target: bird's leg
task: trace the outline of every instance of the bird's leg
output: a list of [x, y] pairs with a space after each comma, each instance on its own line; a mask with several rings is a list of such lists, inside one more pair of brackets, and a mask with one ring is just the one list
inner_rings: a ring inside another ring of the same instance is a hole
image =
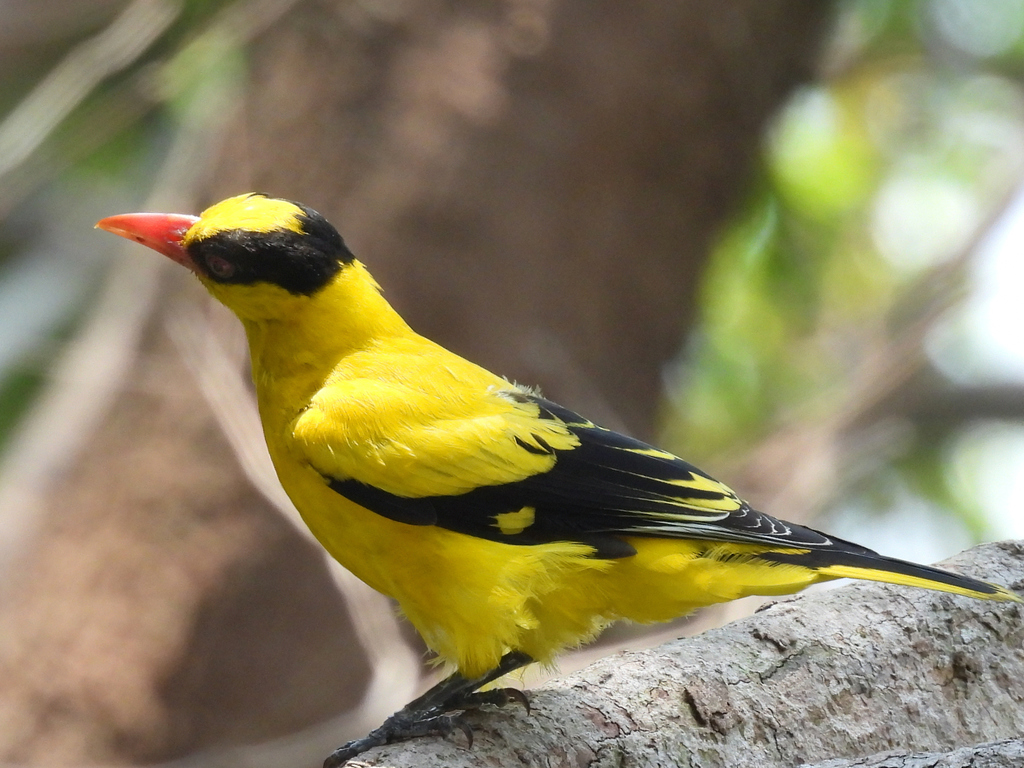
[[534, 661], [529, 655], [515, 650], [505, 654], [494, 669], [477, 678], [468, 679], [455, 672], [392, 715], [379, 727], [363, 738], [351, 741], [334, 751], [324, 762], [324, 768], [336, 768], [357, 755], [374, 747], [425, 735], [448, 735], [457, 729], [464, 733], [471, 747], [473, 739], [472, 731], [460, 714], [467, 709], [474, 709], [486, 704], [501, 706], [513, 700], [522, 703], [529, 713], [527, 696], [517, 689], [498, 689], [480, 692], [479, 688]]

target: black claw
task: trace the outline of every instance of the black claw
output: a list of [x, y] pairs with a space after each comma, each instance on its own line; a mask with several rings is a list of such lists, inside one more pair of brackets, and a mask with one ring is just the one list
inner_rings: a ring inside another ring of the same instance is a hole
[[510, 701], [514, 701], [522, 706], [527, 716], [531, 715], [531, 707], [529, 699], [526, 693], [519, 689], [511, 688], [502, 689]]
[[462, 716], [454, 716], [451, 721], [452, 725], [459, 728], [465, 736], [467, 740], [467, 750], [472, 749], [474, 741], [474, 737], [472, 729]]
[[467, 750], [473, 747], [473, 733], [471, 728], [465, 721], [461, 713], [448, 713], [439, 715], [411, 724], [411, 728], [402, 733], [402, 737], [413, 736], [438, 735], [448, 738], [457, 728], [464, 734], [468, 743]]

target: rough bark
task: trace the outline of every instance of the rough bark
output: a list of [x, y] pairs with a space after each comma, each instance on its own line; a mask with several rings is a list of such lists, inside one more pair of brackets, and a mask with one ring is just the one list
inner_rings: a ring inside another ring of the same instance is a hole
[[[469, 715], [476, 737], [471, 751], [451, 740], [424, 740], [384, 748], [363, 756], [374, 765], [460, 768], [474, 766], [689, 766], [693, 768], [785, 768], [839, 758], [848, 760], [898, 749], [900, 755], [944, 751], [1018, 736], [1024, 729], [1024, 627], [1022, 607], [873, 584], [856, 585], [776, 602], [747, 619], [648, 651], [620, 653], [533, 691], [529, 716], [517, 708]], [[945, 562], [950, 568], [1020, 588], [1024, 583], [1024, 542], [1005, 542], [978, 547]], [[960, 765], [956, 752], [934, 764], [891, 755], [870, 766]], [[1011, 755], [1020, 744], [977, 751]], [[829, 768], [860, 763], [825, 763]]]

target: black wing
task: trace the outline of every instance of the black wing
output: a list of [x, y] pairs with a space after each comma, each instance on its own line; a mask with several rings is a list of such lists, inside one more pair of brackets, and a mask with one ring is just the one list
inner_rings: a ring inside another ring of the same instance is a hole
[[754, 543], [797, 548], [829, 548], [840, 542], [811, 529], [782, 521], [754, 510], [728, 488], [676, 456], [629, 437], [598, 426], [567, 409], [537, 396], [514, 392], [508, 395], [538, 405], [541, 418], [561, 421], [579, 438], [579, 445], [569, 450], [553, 450], [540, 439], [536, 445], [518, 442], [523, 451], [544, 451], [557, 457], [552, 470], [504, 485], [483, 486], [456, 496], [401, 497], [357, 481], [327, 478], [331, 488], [350, 500], [388, 518], [413, 525], [436, 525], [461, 533], [511, 544], [529, 545], [555, 541], [577, 541], [593, 546], [597, 557], [612, 558], [632, 555], [636, 551], [621, 536], [640, 536]]

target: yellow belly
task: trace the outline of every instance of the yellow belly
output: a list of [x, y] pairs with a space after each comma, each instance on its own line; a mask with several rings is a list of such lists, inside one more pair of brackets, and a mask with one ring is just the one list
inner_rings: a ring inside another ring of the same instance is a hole
[[796, 591], [817, 580], [812, 570], [795, 566], [771, 566], [744, 561], [742, 554], [763, 551], [763, 547], [728, 546], [729, 559], [720, 559], [726, 548], [714, 543], [659, 539], [630, 539], [638, 555], [617, 560], [593, 559], [588, 545], [568, 542], [528, 546], [501, 544], [431, 526], [415, 526], [391, 521], [350, 502], [329, 488], [315, 471], [291, 461], [278, 467], [282, 483], [315, 536], [341, 564], [376, 590], [393, 597], [433, 651], [469, 678], [491, 670], [507, 650], [522, 650], [539, 662], [550, 662], [558, 652], [587, 641], [609, 623], [620, 618], [649, 623], [669, 620], [702, 606], [752, 594], [780, 594]]

